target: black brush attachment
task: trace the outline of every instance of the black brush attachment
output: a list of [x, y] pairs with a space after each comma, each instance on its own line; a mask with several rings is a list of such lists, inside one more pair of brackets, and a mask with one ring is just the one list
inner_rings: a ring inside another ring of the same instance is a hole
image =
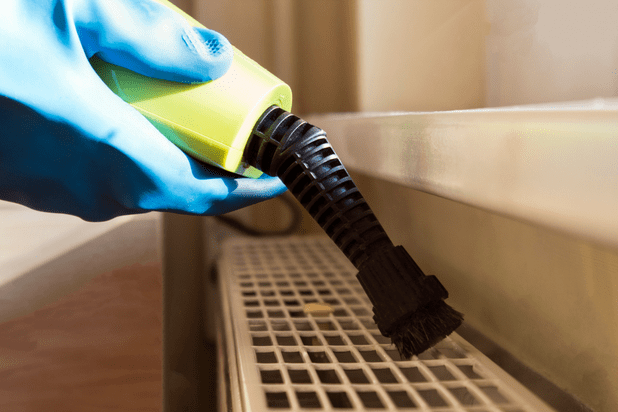
[[359, 269], [357, 277], [373, 305], [374, 319], [382, 335], [390, 337], [403, 358], [407, 359], [430, 348], [452, 332], [462, 323], [463, 316], [444, 302], [448, 295], [447, 291], [435, 276], [426, 276], [402, 246], [383, 248], [372, 254]]
[[461, 324], [462, 316], [443, 302], [449, 294], [434, 276], [425, 276], [413, 260], [401, 246], [394, 246], [349, 175], [328, 141], [325, 132], [276, 106], [272, 106], [264, 112], [254, 129], [245, 150], [244, 157], [247, 163], [271, 176], [278, 176], [291, 192], [359, 271], [357, 277], [374, 306], [374, 319], [383, 335], [391, 338], [402, 356], [406, 359], [429, 348], [449, 334]]

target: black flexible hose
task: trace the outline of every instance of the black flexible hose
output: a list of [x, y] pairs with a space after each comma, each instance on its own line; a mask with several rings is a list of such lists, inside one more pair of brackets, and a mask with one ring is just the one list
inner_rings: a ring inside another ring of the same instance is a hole
[[388, 246], [393, 246], [390, 240], [328, 141], [325, 132], [294, 115], [272, 105], [262, 116], [255, 126], [244, 154], [246, 162], [271, 176], [278, 176], [299, 201], [354, 265], [359, 269], [372, 253]]

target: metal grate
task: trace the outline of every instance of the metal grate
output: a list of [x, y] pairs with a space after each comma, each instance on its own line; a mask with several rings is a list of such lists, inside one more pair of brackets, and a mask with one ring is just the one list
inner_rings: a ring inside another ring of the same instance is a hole
[[[219, 266], [227, 334], [228, 357], [233, 357], [230, 368], [230, 380], [239, 398], [232, 406], [246, 411], [313, 410], [335, 411], [344, 410], [398, 410], [502, 412], [550, 411], [547, 406], [455, 333], [433, 348], [408, 361], [402, 361], [389, 339], [381, 336], [372, 319], [371, 305], [355, 277], [356, 270], [326, 237], [294, 237], [273, 239], [233, 238], [225, 243]], [[334, 313], [326, 317], [316, 317], [303, 313], [304, 304], [312, 302], [325, 303], [333, 307]]]

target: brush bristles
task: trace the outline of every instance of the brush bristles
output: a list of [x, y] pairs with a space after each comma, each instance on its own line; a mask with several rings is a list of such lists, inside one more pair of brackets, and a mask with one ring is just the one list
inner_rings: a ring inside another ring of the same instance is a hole
[[403, 319], [398, 323], [390, 334], [391, 340], [396, 347], [402, 359], [408, 359], [423, 352], [436, 344], [447, 336], [457, 328], [463, 322], [463, 315], [452, 308], [442, 300], [439, 300], [419, 309], [408, 317]]
[[426, 350], [447, 336], [461, 324], [464, 316], [450, 307], [444, 301], [448, 296], [448, 292], [435, 276], [426, 276], [403, 247], [397, 246], [383, 249], [373, 253], [360, 269], [357, 278], [373, 305], [374, 319], [381, 333], [390, 338], [402, 357], [407, 359]]

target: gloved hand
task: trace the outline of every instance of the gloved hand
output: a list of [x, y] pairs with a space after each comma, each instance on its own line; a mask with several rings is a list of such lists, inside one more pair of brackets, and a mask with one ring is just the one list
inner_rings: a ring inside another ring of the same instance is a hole
[[[220, 214], [282, 194], [286, 187], [276, 178], [253, 179], [230, 177], [189, 157], [158, 132], [144, 117], [109, 90], [89, 65], [88, 58], [96, 54], [104, 60], [152, 77], [184, 82], [201, 82], [219, 78], [231, 65], [232, 51], [228, 41], [218, 33], [203, 29], [194, 29], [178, 14], [150, 0], [2, 0], [0, 8], [0, 199], [16, 202], [38, 210], [72, 214], [91, 221], [107, 220], [119, 215], [159, 210], [193, 214]], [[219, 42], [222, 47], [213, 54], [206, 42]]]

